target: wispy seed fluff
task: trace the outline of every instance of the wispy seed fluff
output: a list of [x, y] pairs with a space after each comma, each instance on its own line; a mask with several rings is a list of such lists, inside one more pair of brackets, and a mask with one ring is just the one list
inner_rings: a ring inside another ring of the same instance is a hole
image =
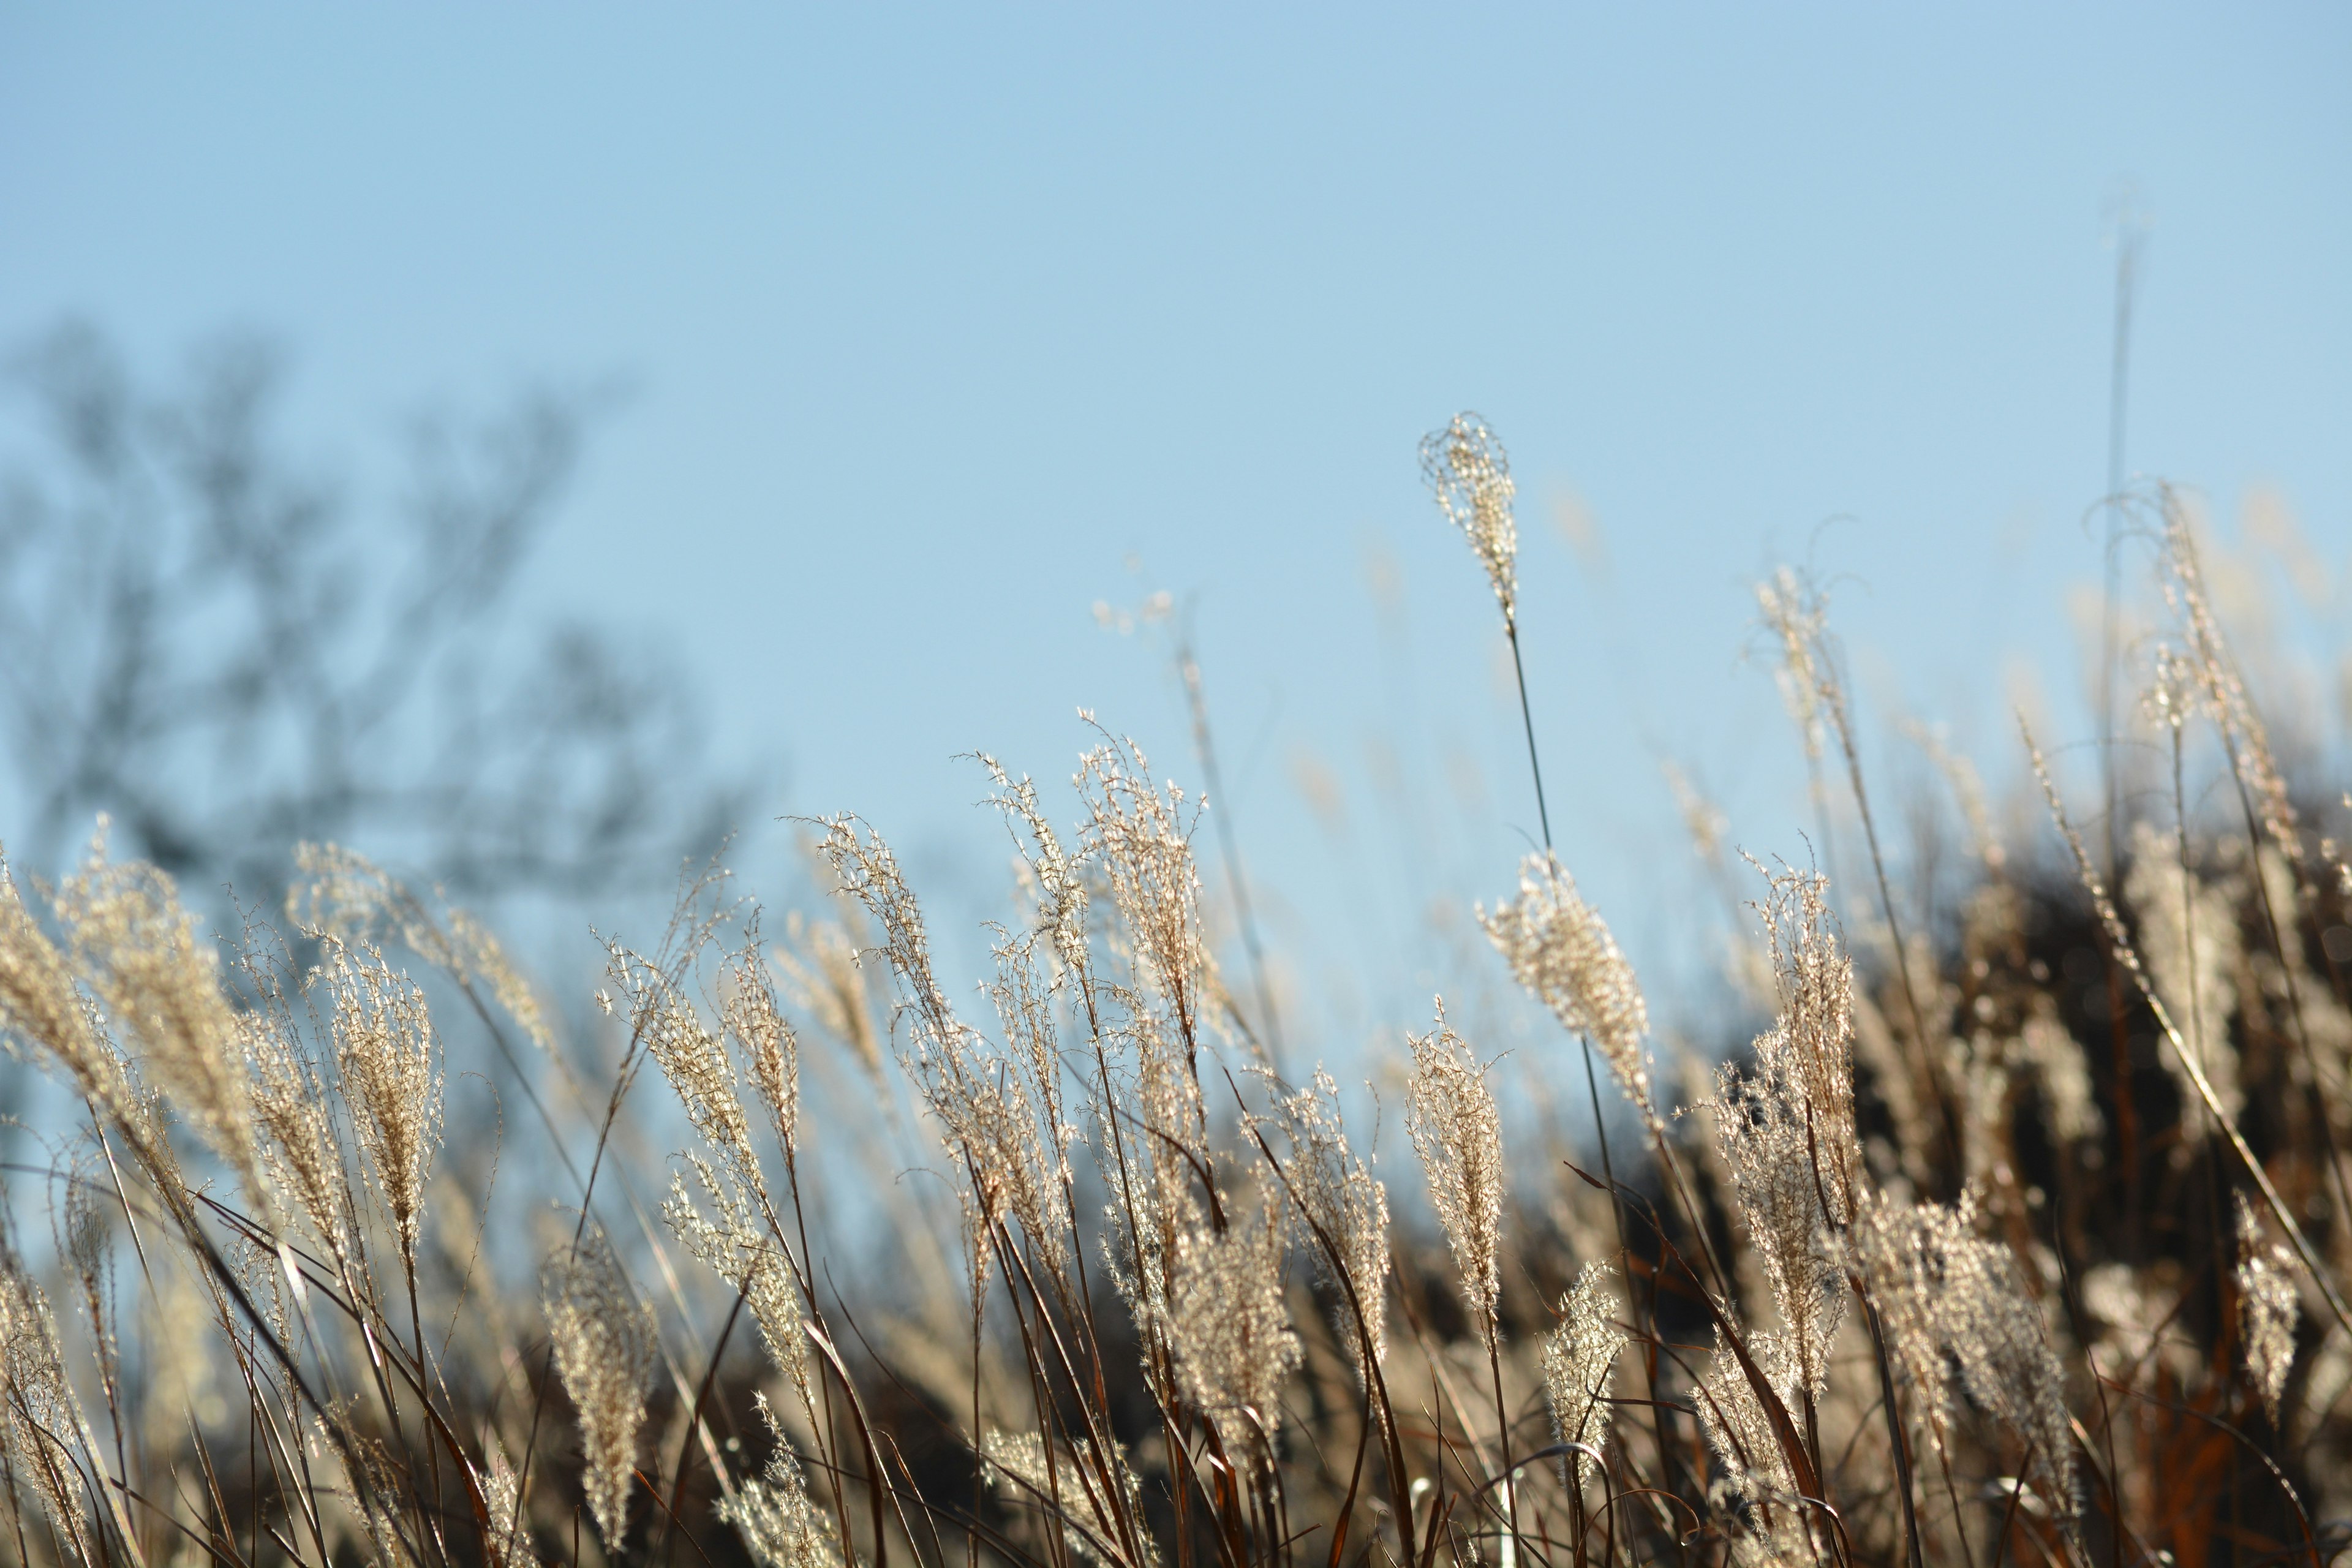
[[195, 920], [181, 908], [172, 879], [152, 865], [110, 863], [105, 858], [105, 826], [102, 820], [87, 860], [60, 888], [56, 905], [83, 975], [115, 1024], [138, 1041], [153, 1079], [259, 1202], [266, 1202], [236, 1058], [235, 1016], [221, 985], [215, 952], [200, 942]]
[[[1628, 1341], [1616, 1321], [1617, 1300], [1610, 1283], [1614, 1270], [1596, 1261], [1585, 1263], [1575, 1284], [1560, 1301], [1561, 1321], [1542, 1344], [1542, 1370], [1546, 1395], [1559, 1442], [1581, 1444], [1604, 1452], [1612, 1416], [1611, 1387], [1616, 1358]], [[1580, 1483], [1596, 1470], [1589, 1456], [1578, 1455], [1574, 1467]]]
[[838, 1568], [841, 1559], [825, 1516], [814, 1505], [807, 1489], [805, 1475], [762, 1394], [755, 1393], [753, 1397], [775, 1443], [762, 1477], [745, 1480], [716, 1507], [720, 1518], [734, 1528], [758, 1568]]
[[338, 942], [327, 969], [341, 1083], [372, 1177], [393, 1220], [404, 1263], [415, 1267], [425, 1188], [440, 1139], [443, 1087], [434, 1064], [435, 1037], [422, 991], [404, 974], [394, 973], [373, 950], [358, 953]]
[[2240, 1254], [2235, 1274], [2247, 1373], [2274, 1425], [2279, 1418], [2281, 1399], [2294, 1356], [2294, 1334], [2300, 1306], [2293, 1275], [2294, 1261], [2284, 1247], [2269, 1239], [2254, 1209], [2242, 1193], [2236, 1195], [2236, 1226]]
[[76, 1446], [94, 1451], [79, 1400], [65, 1373], [61, 1342], [48, 1300], [26, 1273], [12, 1247], [0, 1241], [0, 1449], [18, 1484], [29, 1484], [42, 1500], [53, 1527], [85, 1564], [98, 1560], [91, 1547], [90, 1522], [82, 1507], [83, 1482]]
[[1410, 1038], [1413, 1065], [1410, 1080], [1408, 1131], [1425, 1172], [1434, 1207], [1453, 1251], [1466, 1303], [1484, 1346], [1495, 1347], [1500, 1288], [1499, 1230], [1503, 1188], [1499, 1119], [1494, 1096], [1469, 1047], [1445, 1026], [1441, 998], [1432, 1033]]
[[1318, 1064], [1309, 1087], [1277, 1098], [1271, 1121], [1286, 1134], [1292, 1157], [1285, 1169], [1289, 1190], [1310, 1228], [1320, 1235], [1315, 1249], [1322, 1275], [1339, 1298], [1333, 1314], [1339, 1339], [1350, 1354], [1359, 1381], [1369, 1384], [1369, 1368], [1385, 1358], [1385, 1288], [1390, 1268], [1389, 1216], [1384, 1186], [1350, 1150], [1342, 1125], [1336, 1080]]
[[[2244, 1106], [2237, 1053], [2229, 1037], [2229, 1025], [2239, 1005], [2235, 977], [2242, 965], [2243, 946], [2236, 912], [2246, 891], [2241, 879], [2229, 875], [2210, 883], [2179, 865], [2176, 841], [2142, 822], [2135, 825], [2130, 861], [2122, 879], [2123, 897], [2138, 928], [2138, 944], [2153, 984], [2229, 1116], [2234, 1121]], [[2200, 1097], [2188, 1069], [2173, 1053], [2163, 1053], [2186, 1110], [2180, 1121], [2186, 1142], [2201, 1142], [2212, 1129], [2211, 1118], [2189, 1109]]]
[[609, 1550], [618, 1552], [624, 1537], [635, 1452], [656, 1356], [656, 1328], [651, 1310], [638, 1300], [616, 1256], [601, 1232], [592, 1228], [568, 1255], [551, 1261], [543, 1276], [542, 1288], [557, 1371], [578, 1412], [584, 1459], [583, 1484], [592, 1514]]
[[1475, 413], [1456, 414], [1446, 427], [1425, 437], [1419, 447], [1422, 471], [1445, 517], [1464, 533], [1486, 571], [1508, 626], [1516, 624], [1516, 525], [1513, 508], [1516, 490], [1505, 447]]
[[7, 1037], [12, 1049], [26, 1046], [53, 1058], [71, 1076], [77, 1091], [119, 1120], [143, 1121], [143, 1106], [124, 1071], [124, 1064], [108, 1041], [75, 984], [71, 968], [25, 902], [5, 858], [0, 858], [0, 1035]]
[[1478, 920], [1520, 984], [1548, 1005], [1567, 1029], [1589, 1037], [1601, 1051], [1622, 1088], [1654, 1130], [1661, 1127], [1642, 1044], [1648, 1029], [1646, 1005], [1630, 965], [1600, 915], [1581, 899], [1571, 878], [1549, 852], [1528, 857], [1522, 864], [1518, 897], [1489, 913], [1480, 905]]
[[1185, 1393], [1215, 1423], [1227, 1451], [1233, 1455], [1257, 1451], [1259, 1431], [1269, 1443], [1279, 1427], [1281, 1389], [1301, 1359], [1302, 1348], [1289, 1323], [1282, 1281], [1284, 1245], [1279, 1210], [1269, 1201], [1255, 1220], [1237, 1215], [1222, 1235], [1202, 1225], [1180, 1237], [1173, 1259], [1168, 1336]]
[[2074, 1449], [2062, 1369], [2044, 1331], [2041, 1311], [2008, 1247], [1977, 1235], [1973, 1195], [1965, 1192], [1958, 1205], [1908, 1205], [1865, 1193], [1850, 1235], [1861, 1272], [1882, 1313], [1890, 1348], [1909, 1383], [1937, 1452], [1945, 1451], [1951, 1410], [1950, 1376], [1956, 1369], [1972, 1405], [2007, 1426], [2033, 1449], [2033, 1466], [2056, 1512], [2071, 1517], [2075, 1511]]
[[[996, 1490], [1017, 1506], [1048, 1511], [1058, 1506], [1065, 1542], [1076, 1557], [1104, 1568], [1153, 1568], [1158, 1559], [1149, 1534], [1121, 1526], [1142, 1519], [1144, 1511], [1141, 1488], [1116, 1443], [1110, 1448], [1108, 1482], [1090, 1440], [1081, 1436], [1057, 1454], [1049, 1452], [1044, 1439], [1034, 1433], [991, 1430], [982, 1443], [982, 1456], [995, 1470]], [[1119, 1487], [1118, 1499], [1106, 1495], [1107, 1483]]]

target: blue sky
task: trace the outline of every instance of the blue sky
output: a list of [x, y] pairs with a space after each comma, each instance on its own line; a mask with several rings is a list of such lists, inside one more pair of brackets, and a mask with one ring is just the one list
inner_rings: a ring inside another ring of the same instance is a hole
[[[1418, 484], [1413, 443], [1459, 407], [1478, 408], [1509, 442], [1520, 482], [1527, 655], [1563, 852], [1650, 974], [1691, 973], [1690, 908], [1707, 900], [1657, 765], [1685, 763], [1757, 853], [1802, 854], [1801, 765], [1753, 644], [1751, 581], [1785, 557], [1831, 574], [1877, 749], [1900, 710], [1946, 721], [1998, 780], [2016, 771], [2006, 706], [2026, 668], [2079, 740], [2066, 594], [2097, 571], [2083, 516], [2102, 492], [2113, 260], [2105, 215], [2126, 179], [2151, 217], [2131, 388], [2130, 467], [2199, 486], [2225, 521], [2252, 486], [2274, 486], [2339, 572], [2352, 543], [2352, 15], [2339, 7], [494, 7], [0, 9], [0, 330], [16, 337], [73, 310], [104, 321], [152, 367], [224, 324], [266, 327], [298, 351], [295, 426], [323, 459], [362, 475], [402, 416], [433, 396], [485, 397], [540, 375], [631, 384], [532, 569], [529, 608], [623, 626], [699, 672], [716, 753], [773, 765], [775, 812], [861, 811], [901, 843], [945, 921], [999, 909], [1002, 856], [959, 752], [982, 747], [1045, 779], [1067, 774], [1087, 705], [1188, 784], [1198, 779], [1160, 644], [1102, 629], [1092, 609], [1165, 589], [1193, 606], [1238, 825], [1293, 982], [1334, 994], [1329, 1048], [1499, 975], [1428, 909], [1503, 892], [1533, 822], [1491, 597]], [[1340, 814], [1313, 806], [1321, 775], [1340, 780]], [[1562, 510], [1590, 519], [1583, 550], [1555, 524]]]

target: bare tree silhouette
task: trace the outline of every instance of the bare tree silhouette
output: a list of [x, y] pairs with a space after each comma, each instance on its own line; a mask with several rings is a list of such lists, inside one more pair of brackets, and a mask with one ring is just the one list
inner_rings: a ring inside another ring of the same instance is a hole
[[233, 883], [242, 900], [275, 903], [299, 839], [353, 839], [471, 894], [530, 889], [575, 895], [670, 876], [680, 857], [715, 842], [743, 798], [698, 765], [689, 689], [675, 673], [592, 625], [554, 625], [533, 638], [513, 626], [517, 574], [576, 468], [593, 399], [534, 390], [487, 417], [433, 415], [410, 427], [404, 485], [388, 506], [364, 507], [288, 452], [274, 419], [287, 382], [283, 354], [250, 334], [216, 342], [172, 386], [142, 385], [114, 344], [89, 325], [68, 322], [25, 345], [9, 366], [19, 440], [0, 477], [0, 718], [21, 816], [11, 859], [53, 870], [100, 811], [110, 816], [120, 848], [165, 868], [194, 893]]

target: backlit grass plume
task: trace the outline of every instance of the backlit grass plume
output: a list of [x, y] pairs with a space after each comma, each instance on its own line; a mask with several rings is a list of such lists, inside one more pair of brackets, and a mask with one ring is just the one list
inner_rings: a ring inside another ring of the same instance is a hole
[[[989, 890], [929, 889], [880, 828], [845, 814], [807, 823], [814, 879], [773, 919], [715, 861], [684, 868], [671, 917], [600, 931], [603, 970], [541, 991], [481, 920], [343, 846], [299, 846], [282, 932], [258, 914], [208, 931], [162, 868], [94, 851], [54, 889], [0, 860], [0, 1036], [12, 1057], [0, 1199], [0, 1561], [25, 1568], [1705, 1568], [2330, 1562], [2352, 1517], [2352, 807], [2318, 712], [2269, 712], [2229, 637], [2212, 538], [2170, 491], [2146, 495], [2150, 628], [2109, 673], [2148, 695], [2112, 749], [2015, 752], [2016, 802], [1925, 725], [1887, 726], [1927, 764], [1899, 814], [1875, 807], [1878, 736], [1811, 578], [1772, 573], [1757, 598], [1811, 788], [1807, 837], [1768, 846], [1670, 773], [1710, 896], [1612, 913], [1726, 963], [1727, 984], [1628, 953], [1565, 868], [1591, 855], [1592, 824], [1548, 815], [1525, 681], [1510, 467], [1490, 429], [1464, 415], [1423, 445], [1424, 475], [1487, 574], [1514, 658], [1539, 837], [1472, 941], [1439, 907], [1427, 955], [1453, 1000], [1425, 1030], [1381, 1014], [1382, 985], [1318, 998], [1323, 960], [1258, 948], [1235, 881], [1193, 855], [1208, 801], [1087, 717], [1060, 786], [974, 758], [1009, 875], [967, 931], [933, 923]], [[2092, 764], [2121, 813], [2095, 847], [2074, 815]], [[1246, 1009], [1222, 979], [1238, 954], [1260, 984]], [[1269, 974], [1296, 991], [1276, 1040]], [[1408, 1143], [1423, 1181], [1385, 1182]]]

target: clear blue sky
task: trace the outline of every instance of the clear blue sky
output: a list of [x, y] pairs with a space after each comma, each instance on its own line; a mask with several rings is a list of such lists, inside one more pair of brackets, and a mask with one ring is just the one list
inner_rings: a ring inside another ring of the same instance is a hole
[[[956, 752], [982, 746], [1044, 777], [1067, 773], [1085, 703], [1194, 781], [1175, 694], [1152, 643], [1102, 631], [1091, 607], [1164, 588], [1194, 602], [1243, 839], [1301, 983], [1353, 969], [1361, 1029], [1497, 976], [1426, 929], [1428, 900], [1502, 893], [1532, 819], [1489, 595], [1418, 485], [1413, 443], [1458, 407], [1480, 409], [1509, 442], [1521, 481], [1526, 640], [1564, 852], [1653, 974], [1687, 966], [1685, 906], [1703, 895], [1655, 763], [1679, 757], [1721, 797], [1743, 845], [1799, 855], [1801, 768], [1768, 677], [1749, 662], [1750, 580], [1787, 555], [1832, 571], [1876, 736], [1898, 703], [1952, 725], [1997, 777], [2011, 772], [2005, 670], [2031, 664], [2080, 739], [2064, 595], [2097, 570], [2082, 517], [2102, 490], [2112, 267], [2103, 216], [2119, 180], [2136, 180], [2152, 218], [2136, 349], [2130, 466], [2200, 486], [2225, 517], [2251, 484], [2279, 486], [2332, 564], [2352, 543], [2352, 12], [2339, 6], [1273, 7], [9, 7], [0, 11], [0, 329], [16, 337], [71, 309], [108, 323], [152, 366], [224, 323], [266, 326], [299, 351], [298, 420], [320, 454], [355, 468], [425, 397], [487, 395], [542, 373], [635, 383], [532, 571], [532, 606], [634, 626], [702, 673], [718, 753], [778, 763], [775, 811], [860, 810], [903, 842], [945, 921], [994, 910], [1000, 856]], [[1346, 822], [1327, 826], [1305, 802], [1307, 758], [1346, 781]], [[1567, 496], [1590, 510], [1606, 556], [1579, 555], [1550, 521]], [[1464, 814], [1449, 784], [1475, 772], [1486, 806]]]

